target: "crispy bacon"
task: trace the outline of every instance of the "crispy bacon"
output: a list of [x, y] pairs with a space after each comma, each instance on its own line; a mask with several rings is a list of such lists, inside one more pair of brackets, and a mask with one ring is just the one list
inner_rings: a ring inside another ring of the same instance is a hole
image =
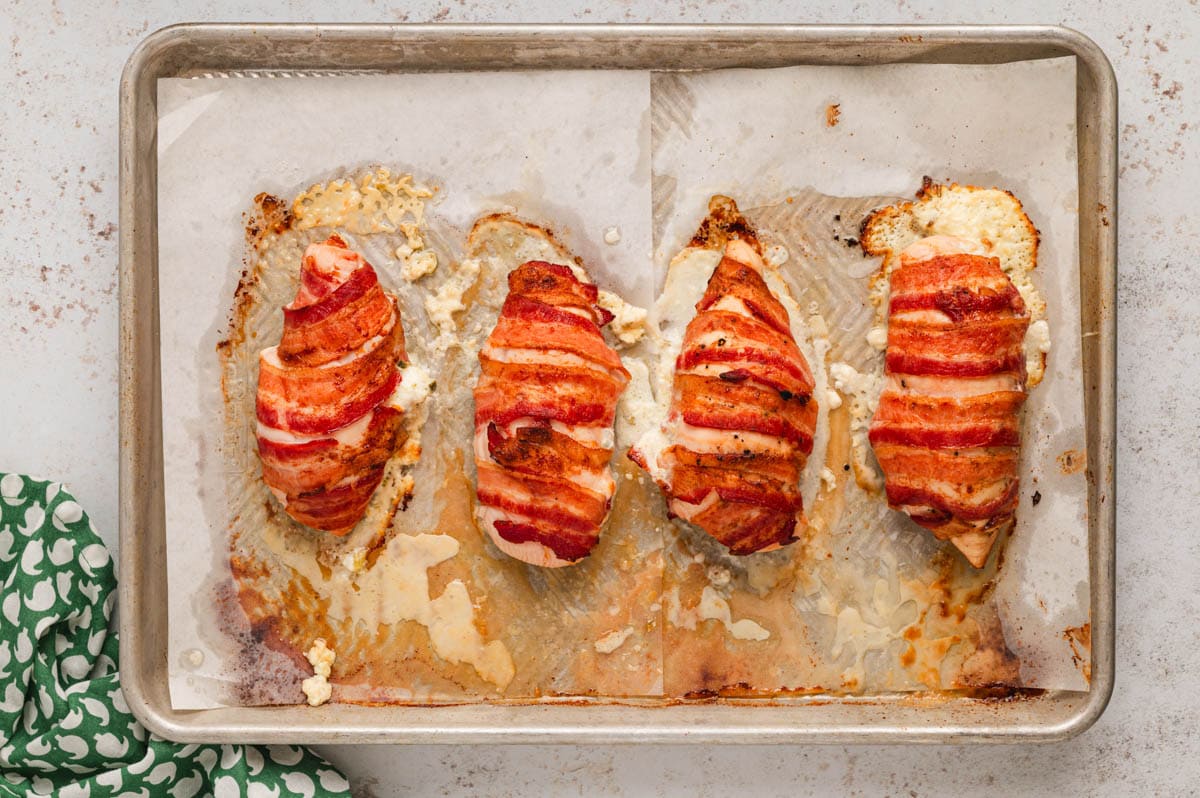
[[619, 357], [598, 333], [601, 317], [598, 312], [592, 321], [575, 313], [520, 294], [511, 293], [512, 288], [505, 302], [493, 334], [496, 347], [516, 349], [552, 350], [571, 353], [613, 370], [623, 370]]
[[885, 477], [888, 502], [942, 539], [950, 539], [976, 568], [983, 565], [1000, 530], [1012, 524], [1017, 503], [1021, 408], [1026, 398], [1023, 341], [1030, 320], [1024, 302], [996, 259], [970, 253], [970, 243], [942, 237], [925, 239], [901, 255], [901, 264], [890, 276], [891, 292], [886, 371], [889, 378], [868, 434]]
[[396, 360], [402, 355], [397, 336], [386, 335], [371, 349], [369, 344], [358, 351], [350, 350], [346, 362], [333, 361], [320, 367], [287, 366], [277, 359], [272, 348], [261, 352], [256, 413], [259, 421], [269, 426], [303, 434], [326, 433], [352, 423], [378, 405], [394, 391], [400, 378]]
[[816, 406], [808, 392], [797, 394], [768, 389], [758, 385], [749, 369], [741, 369], [737, 381], [678, 372], [675, 377], [675, 403], [681, 418], [690, 425], [734, 432], [745, 431], [782, 438], [806, 455], [812, 451], [812, 433], [815, 426]]
[[343, 435], [345, 442], [332, 437], [319, 437], [300, 443], [287, 443], [260, 436], [258, 440], [258, 452], [262, 462], [264, 481], [272, 487], [287, 485], [290, 492], [297, 495], [319, 491], [344, 479], [347, 474], [368, 470], [390, 458], [399, 432], [402, 413], [393, 408], [381, 406], [369, 411], [368, 416], [359, 422], [363, 430], [353, 430]]
[[533, 260], [518, 267], [508, 277], [509, 292], [499, 318], [479, 356], [482, 369], [475, 390], [477, 493], [480, 523], [499, 548], [524, 562], [553, 567], [575, 563], [592, 551], [607, 516], [615, 487], [609, 469], [611, 448], [596, 443], [613, 424], [616, 402], [630, 378], [615, 351], [605, 342], [600, 329], [612, 317], [596, 306], [597, 287], [579, 279], [569, 267]]
[[484, 460], [478, 466], [477, 495], [481, 504], [543, 520], [568, 530], [597, 537], [599, 528], [607, 514], [610, 497], [578, 486], [560, 474], [534, 474], [516, 471]]
[[542, 363], [519, 364], [499, 362], [491, 358], [486, 349], [480, 355], [482, 370], [481, 379], [475, 390], [477, 426], [485, 421], [505, 425], [524, 417], [559, 421], [566, 424], [594, 424], [608, 427], [613, 424], [616, 400], [625, 385], [608, 370], [577, 366], [564, 366]]
[[591, 538], [572, 535], [557, 525], [532, 522], [516, 522], [498, 519], [492, 523], [497, 535], [502, 539], [513, 544], [532, 542], [552, 551], [556, 558], [570, 562], [575, 562], [587, 556], [595, 543]]
[[385, 466], [381, 464], [347, 477], [348, 481], [317, 491], [288, 496], [285, 509], [293, 519], [307, 526], [341, 535], [349, 531], [362, 517], [364, 510], [382, 479]]
[[974, 318], [955, 318], [943, 312], [932, 314], [940, 318], [933, 324], [923, 315], [916, 319], [905, 318], [905, 313], [893, 311], [888, 331], [887, 365], [891, 373], [945, 376], [984, 376], [1015, 370], [1025, 361], [1021, 346], [1030, 321], [1027, 315], [1016, 316], [1011, 302], [1004, 306], [977, 313]]
[[[686, 370], [701, 363], [725, 363], [745, 359], [769, 368], [756, 369], [780, 384], [783, 389], [803, 390], [806, 385], [811, 387], [812, 379], [811, 373], [790, 332], [781, 333], [756, 316], [745, 314], [754, 312], [750, 305], [745, 305], [746, 313], [715, 309], [703, 310], [694, 318], [687, 331], [693, 345], [685, 347], [677, 360], [676, 370]], [[714, 275], [722, 270], [719, 265]], [[769, 290], [764, 283], [763, 290]]]
[[698, 312], [706, 311], [723, 298], [735, 298], [741, 300], [749, 310], [753, 318], [765, 324], [785, 338], [794, 350], [795, 344], [791, 334], [789, 317], [785, 308], [770, 290], [758, 269], [750, 264], [732, 261], [723, 268], [716, 269], [710, 279], [706, 293], [696, 307]]
[[516, 429], [510, 437], [506, 437], [492, 421], [487, 427], [488, 455], [499, 465], [513, 472], [535, 475], [553, 474], [580, 475], [591, 472], [599, 472], [607, 468], [611, 455], [607, 450], [581, 444], [569, 435], [554, 430], [548, 426], [526, 426]]
[[401, 411], [385, 404], [402, 379], [397, 362], [406, 360], [403, 331], [395, 300], [382, 290], [373, 268], [335, 234], [323, 243], [310, 245], [303, 256], [297, 297], [284, 310], [284, 330], [279, 347], [266, 348], [260, 355], [256, 410], [259, 426], [257, 443], [265, 482], [293, 519], [307, 526], [343, 535], [361, 519], [401, 436]]
[[603, 326], [603, 310], [596, 305], [598, 298], [598, 288], [593, 284], [580, 281], [568, 266], [541, 262], [537, 269], [515, 270], [510, 277], [510, 299], [517, 303], [532, 301], [539, 307], [547, 307], [557, 311], [568, 308], [585, 312], [595, 323]]
[[692, 246], [720, 250], [723, 254], [686, 330], [682, 350], [676, 360], [673, 397], [664, 430], [669, 445], [656, 454], [632, 448], [629, 457], [653, 476], [667, 497], [670, 513], [700, 527], [739, 555], [774, 549], [794, 541], [804, 513], [798, 484], [813, 443], [817, 413], [811, 371], [792, 334], [787, 310], [766, 284], [761, 249], [752, 229], [730, 199], [716, 196]]
[[[364, 262], [340, 288], [309, 305], [284, 307], [285, 326], [279, 349], [279, 357], [286, 365], [319, 366], [361, 346], [387, 324], [394, 311], [394, 302], [383, 291], [372, 268]], [[404, 345], [401, 331], [400, 348]], [[315, 257], [306, 253], [306, 259]]]

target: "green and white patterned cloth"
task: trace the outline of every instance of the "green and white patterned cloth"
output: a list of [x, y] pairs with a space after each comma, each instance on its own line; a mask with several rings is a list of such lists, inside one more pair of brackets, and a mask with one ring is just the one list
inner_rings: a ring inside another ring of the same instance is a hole
[[116, 587], [112, 559], [80, 506], [57, 484], [0, 472], [0, 796], [203, 796], [349, 796], [349, 784], [329, 763], [305, 749], [290, 746], [186, 745], [170, 742], [147, 732], [131, 714], [119, 686], [117, 634], [109, 629]]

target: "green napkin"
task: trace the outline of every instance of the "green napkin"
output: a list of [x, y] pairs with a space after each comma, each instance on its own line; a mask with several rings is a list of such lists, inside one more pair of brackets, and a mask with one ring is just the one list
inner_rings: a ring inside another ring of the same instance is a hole
[[130, 713], [119, 684], [117, 634], [108, 630], [116, 593], [112, 560], [79, 504], [58, 484], [0, 472], [0, 775], [0, 796], [199, 796], [349, 796], [348, 781], [321, 757], [295, 746], [179, 745], [148, 733]]

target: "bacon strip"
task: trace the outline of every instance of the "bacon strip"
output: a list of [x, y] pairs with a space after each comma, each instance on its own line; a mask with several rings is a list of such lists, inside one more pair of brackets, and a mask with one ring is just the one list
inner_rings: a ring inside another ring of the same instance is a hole
[[348, 474], [369, 470], [391, 457], [403, 413], [393, 408], [384, 406], [373, 409], [357, 424], [363, 427], [360, 435], [353, 429], [344, 443], [333, 437], [318, 437], [303, 443], [280, 442], [260, 435], [258, 439], [258, 451], [262, 461], [264, 481], [270, 486], [286, 490], [295, 495], [311, 494], [338, 483]]
[[1021, 346], [1031, 319], [1018, 292], [995, 259], [973, 254], [970, 243], [946, 237], [925, 238], [901, 254], [901, 264], [890, 276], [891, 293], [886, 368], [888, 380], [868, 435], [885, 476], [888, 502], [942, 539], [950, 539], [974, 566], [982, 567], [1000, 530], [1012, 524], [1017, 503], [1021, 408], [1026, 398], [1025, 358]]
[[616, 403], [630, 378], [615, 351], [605, 342], [600, 330], [611, 318], [596, 305], [597, 287], [581, 280], [566, 266], [531, 260], [508, 275], [509, 292], [497, 323], [480, 353], [481, 373], [474, 390], [476, 435], [475, 452], [480, 524], [500, 549], [525, 562], [552, 568], [575, 563], [592, 551], [608, 514], [615, 487], [609, 469], [612, 448], [598, 443], [613, 426]]
[[654, 477], [666, 496], [670, 513], [697, 525], [739, 555], [774, 549], [793, 542], [804, 515], [798, 482], [812, 448], [817, 416], [811, 371], [792, 334], [788, 312], [764, 280], [761, 250], [753, 230], [729, 198], [715, 197], [691, 247], [721, 250], [723, 254], [684, 334], [682, 350], [676, 361], [672, 402], [664, 429], [668, 444], [659, 454], [632, 447], [628, 456]]
[[556, 420], [568, 424], [594, 424], [610, 427], [613, 423], [616, 400], [625, 384], [614, 380], [611, 371], [585, 367], [544, 364], [514, 364], [498, 362], [485, 354], [480, 357], [484, 379], [476, 386], [476, 426], [486, 421], [504, 426], [517, 419], [527, 417], [546, 420]]
[[386, 403], [402, 380], [398, 362], [406, 360], [404, 336], [395, 300], [383, 291], [373, 268], [335, 234], [323, 243], [310, 245], [303, 255], [298, 295], [284, 310], [284, 330], [280, 345], [260, 352], [256, 412], [259, 424], [257, 443], [265, 482], [290, 516], [302, 524], [338, 535], [346, 534], [361, 519], [402, 434], [402, 412]]

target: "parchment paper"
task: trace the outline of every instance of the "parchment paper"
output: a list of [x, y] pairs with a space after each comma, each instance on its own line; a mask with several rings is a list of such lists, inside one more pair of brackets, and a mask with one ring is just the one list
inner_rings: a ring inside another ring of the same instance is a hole
[[[159, 260], [169, 605], [169, 667], [173, 707], [189, 710], [235, 702], [227, 692], [239, 651], [211, 631], [221, 623], [210, 588], [214, 571], [224, 570], [229, 519], [220, 447], [222, 400], [215, 347], [225, 331], [245, 251], [243, 214], [259, 191], [290, 198], [313, 181], [346, 175], [367, 164], [383, 164], [442, 189], [430, 209], [443, 229], [466, 231], [479, 214], [515, 209], [527, 217], [552, 220], [557, 232], [588, 265], [595, 280], [635, 302], [648, 303], [654, 285], [646, 265], [651, 249], [649, 171], [649, 74], [600, 71], [340, 77], [172, 79], [159, 83]], [[282, 659], [270, 665], [293, 677], [306, 675]], [[620, 231], [617, 244], [604, 244], [603, 233], [610, 226]]]
[[[993, 598], [1007, 645], [1021, 660], [1021, 684], [1043, 688], [1088, 689], [1063, 631], [1089, 621], [1086, 480], [1077, 454], [1065, 469], [1059, 455], [1085, 452], [1080, 355], [1075, 78], [1074, 58], [991, 66], [901, 65], [870, 67], [808, 67], [655, 75], [652, 85], [656, 269], [659, 275], [692, 233], [712, 192], [733, 195], [768, 237], [787, 245], [792, 258], [782, 266], [799, 304], [817, 300], [830, 325], [831, 360], [849, 360], [860, 369], [874, 354], [864, 340], [872, 321], [865, 279], [879, 263], [863, 259], [857, 245], [858, 226], [869, 209], [914, 195], [923, 178], [1007, 189], [1017, 196], [1042, 235], [1035, 281], [1047, 301], [1052, 344], [1045, 381], [1033, 390], [1025, 412], [1018, 525], [1005, 551]], [[834, 532], [834, 545], [888, 563], [892, 575], [928, 562], [932, 539], [898, 514], [882, 511], [877, 500], [867, 501], [850, 481], [842, 533]], [[870, 579], [861, 595], [825, 608], [824, 615], [850, 609], [869, 616]], [[793, 677], [823, 679], [820, 667]], [[834, 655], [850, 644], [835, 640]], [[778, 686], [814, 686], [811, 681]]]
[[[1011, 189], [1042, 232], [1038, 274], [1048, 304], [1053, 346], [1047, 378], [1029, 400], [1025, 430], [1029, 446], [1018, 530], [1010, 541], [994, 599], [1010, 645], [1020, 657], [1024, 685], [1086, 690], [1062, 631], [1088, 622], [1087, 547], [1084, 474], [1061, 475], [1056, 454], [1084, 448], [1079, 375], [1074, 63], [1067, 60], [982, 67], [918, 65], [850, 68], [822, 67], [668, 75], [629, 72], [462, 74], [309, 78], [215, 78], [159, 81], [159, 262], [172, 703], [177, 708], [204, 708], [229, 702], [221, 690], [234, 649], [199, 631], [212, 621], [212, 596], [200, 595], [210, 570], [223, 567], [225, 528], [218, 432], [221, 400], [213, 357], [243, 264], [242, 212], [260, 190], [287, 197], [311, 182], [348, 173], [363, 164], [386, 164], [443, 188], [429, 212], [460, 230], [484, 212], [517, 208], [526, 216], [549, 220], [587, 262], [597, 282], [613, 287], [632, 303], [648, 307], [662, 282], [667, 262], [696, 226], [710, 193], [730, 193], [760, 225], [786, 227], [777, 209], [787, 196], [910, 197], [924, 176]], [[789, 283], [805, 302], [803, 275], [789, 264]], [[862, 552], [876, 551], [868, 529], [853, 539]], [[621, 231], [617, 245], [602, 243], [608, 226]], [[826, 110], [839, 104], [839, 124], [827, 127]], [[655, 119], [652, 209], [650, 117]], [[1034, 489], [1043, 497], [1035, 515], [1027, 510]]]

